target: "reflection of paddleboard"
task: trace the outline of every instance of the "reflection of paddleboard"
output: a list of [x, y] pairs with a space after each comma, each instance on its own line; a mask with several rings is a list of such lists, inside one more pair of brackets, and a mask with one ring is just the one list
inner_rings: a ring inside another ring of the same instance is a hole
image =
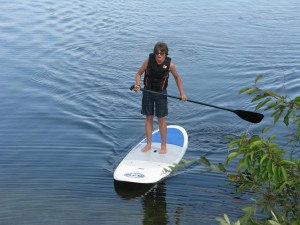
[[139, 197], [144, 196], [157, 184], [144, 184], [128, 182], [124, 182], [116, 181], [115, 179], [114, 184], [115, 192], [122, 198], [127, 200], [134, 199], [138, 198]]
[[136, 145], [126, 156], [121, 162], [116, 169], [113, 176], [115, 180], [120, 181], [139, 183], [155, 183], [161, 180], [166, 177], [171, 173], [170, 166], [179, 163], [186, 151], [188, 144], [188, 137], [187, 133], [184, 128], [174, 125], [167, 126], [167, 154], [160, 154], [161, 142], [160, 133], [158, 129], [152, 133], [152, 147], [149, 151], [145, 152], [140, 151], [146, 144], [146, 138]]

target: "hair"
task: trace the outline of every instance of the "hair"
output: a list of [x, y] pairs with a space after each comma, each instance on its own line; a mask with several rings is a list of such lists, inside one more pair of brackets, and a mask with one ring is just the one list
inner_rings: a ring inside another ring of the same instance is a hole
[[168, 55], [168, 47], [166, 43], [164, 42], [157, 42], [154, 48], [154, 53], [155, 53], [159, 50], [165, 52], [166, 55]]

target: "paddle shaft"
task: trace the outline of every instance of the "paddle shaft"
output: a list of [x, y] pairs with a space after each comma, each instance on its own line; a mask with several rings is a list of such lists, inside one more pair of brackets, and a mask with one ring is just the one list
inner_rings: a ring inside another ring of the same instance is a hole
[[[235, 112], [235, 110], [230, 109], [226, 108], [213, 105], [197, 101], [193, 100], [191, 100], [187, 99], [188, 102], [194, 103], [206, 106], [215, 108], [228, 111], [233, 112]], [[153, 91], [142, 88], [139, 89], [142, 91], [147, 92], [155, 94], [159, 94], [164, 96], [180, 100], [182, 99], [180, 97], [166, 94]]]
[[[219, 109], [235, 113], [238, 116], [242, 119], [252, 123], [259, 123], [264, 117], [264, 115], [259, 113], [249, 111], [241, 110], [235, 110], [223, 107], [213, 105], [197, 101], [187, 99], [189, 100], [186, 101], [193, 103], [202, 105]], [[143, 89], [145, 88], [140, 88], [141, 91], [157, 94], [172, 98], [181, 100], [181, 98], [176, 96], [168, 95], [163, 93], [157, 92], [151, 90]], [[134, 88], [134, 85], [132, 85], [130, 89], [131, 90], [135, 89]]]

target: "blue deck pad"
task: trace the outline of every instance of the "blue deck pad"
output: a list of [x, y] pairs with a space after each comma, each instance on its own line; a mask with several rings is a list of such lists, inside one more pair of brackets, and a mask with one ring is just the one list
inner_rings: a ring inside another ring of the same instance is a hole
[[[183, 134], [179, 129], [173, 128], [167, 128], [167, 144], [171, 144], [176, 145], [182, 147], [183, 147], [184, 143], [184, 138]], [[161, 143], [161, 141], [160, 132], [158, 131], [152, 135], [152, 142]], [[145, 140], [141, 143], [146, 143], [146, 138]]]

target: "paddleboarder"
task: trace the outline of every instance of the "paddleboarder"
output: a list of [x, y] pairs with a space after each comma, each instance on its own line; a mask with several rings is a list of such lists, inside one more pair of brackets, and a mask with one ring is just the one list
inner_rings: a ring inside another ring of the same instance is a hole
[[[184, 92], [182, 82], [180, 77], [174, 64], [168, 56], [168, 45], [164, 42], [157, 42], [152, 53], [149, 54], [149, 58], [145, 60], [141, 67], [136, 75], [136, 84], [134, 88], [135, 92], [140, 91], [140, 87], [141, 77], [143, 73], [145, 73], [144, 80], [144, 89], [145, 89], [165, 94], [167, 94], [167, 90], [169, 74], [171, 72], [176, 82], [180, 95], [181, 100], [186, 102], [187, 98]], [[146, 115], [145, 126], [147, 142], [146, 146], [142, 150], [144, 153], [151, 149], [152, 139], [153, 126], [153, 122], [154, 114], [158, 119], [159, 129], [161, 136], [161, 147], [160, 154], [165, 154], [167, 150], [166, 147], [167, 125], [166, 118], [165, 118], [168, 114], [167, 97], [162, 95], [147, 92], [143, 92], [141, 114]]]

